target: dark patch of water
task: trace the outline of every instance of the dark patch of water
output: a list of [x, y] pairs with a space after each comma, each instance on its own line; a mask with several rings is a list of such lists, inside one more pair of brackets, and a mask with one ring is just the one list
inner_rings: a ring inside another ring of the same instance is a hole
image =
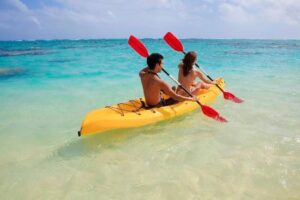
[[0, 67], [0, 79], [5, 79], [18, 76], [24, 75], [28, 72], [24, 69], [19, 67], [12, 68], [10, 68], [4, 67], [6, 68]]

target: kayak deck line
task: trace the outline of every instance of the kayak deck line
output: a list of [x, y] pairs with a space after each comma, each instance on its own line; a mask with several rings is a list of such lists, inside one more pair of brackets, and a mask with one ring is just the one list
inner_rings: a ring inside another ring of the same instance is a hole
[[[165, 120], [191, 112], [200, 107], [196, 102], [186, 101], [180, 102], [167, 106], [158, 107], [150, 108], [145, 107], [143, 98], [138, 98], [134, 100], [130, 100], [126, 102], [100, 108], [94, 110], [86, 114], [86, 115], [81, 125], [81, 129], [78, 132], [78, 136], [83, 136], [95, 133], [105, 132], [110, 130], [121, 129], [134, 128], [139, 127], [158, 122]], [[215, 101], [218, 95], [221, 94], [220, 90], [215, 86], [217, 85], [213, 85], [208, 89], [203, 89], [197, 97], [203, 105], [210, 104]], [[222, 88], [226, 87], [223, 78], [216, 79], [218, 83]], [[170, 97], [165, 98], [165, 93], [162, 97], [166, 99]]]
[[[143, 106], [142, 99], [140, 99], [142, 105], [141, 106], [137, 106], [135, 105], [136, 101], [137, 100], [129, 100], [128, 102], [124, 103], [118, 103], [116, 106], [118, 107], [110, 106], [106, 106], [104, 107], [112, 110], [120, 114], [122, 115], [120, 116], [124, 116], [125, 114], [125, 112], [130, 112], [138, 114], [136, 115], [141, 115], [141, 113], [139, 111], [144, 108]], [[129, 108], [131, 107], [134, 109], [132, 110], [127, 110], [121, 107], [124, 106], [128, 106]]]

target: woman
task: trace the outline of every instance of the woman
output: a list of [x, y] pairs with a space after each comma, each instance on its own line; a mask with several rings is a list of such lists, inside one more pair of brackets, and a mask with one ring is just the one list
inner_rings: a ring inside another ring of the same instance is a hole
[[[197, 58], [197, 53], [193, 51], [189, 51], [184, 57], [184, 58], [180, 64], [179, 62], [178, 68], [179, 66], [178, 80], [183, 87], [184, 87], [191, 92], [190, 93], [194, 95], [198, 95], [201, 89], [208, 89], [212, 83], [213, 84], [215, 83], [213, 82], [205, 79], [202, 73], [197, 70], [193, 67], [196, 62]], [[177, 89], [177, 93], [179, 94], [188, 96], [184, 90], [179, 87]], [[195, 82], [197, 76], [200, 80], [204, 81], [202, 82]]]

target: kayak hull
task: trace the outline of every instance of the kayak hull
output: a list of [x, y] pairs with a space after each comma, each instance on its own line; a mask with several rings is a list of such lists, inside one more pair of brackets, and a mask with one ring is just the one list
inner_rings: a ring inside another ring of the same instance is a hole
[[[141, 98], [139, 99], [131, 100], [127, 102], [105, 107], [103, 108], [97, 109], [88, 113], [82, 123], [80, 131], [78, 133], [79, 136], [93, 134], [116, 129], [133, 128], [142, 126], [154, 123], [165, 120], [188, 113], [200, 107], [196, 102], [186, 101], [177, 103], [173, 105], [156, 108], [148, 109], [142, 108]], [[202, 90], [198, 96], [198, 98], [203, 105], [212, 103], [221, 92], [214, 84], [207, 90]], [[221, 78], [217, 80], [220, 87], [224, 90], [225, 82]]]

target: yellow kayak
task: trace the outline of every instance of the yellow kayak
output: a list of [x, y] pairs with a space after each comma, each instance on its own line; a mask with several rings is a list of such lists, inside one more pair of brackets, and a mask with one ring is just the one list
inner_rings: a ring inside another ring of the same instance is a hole
[[[141, 98], [122, 103], [119, 103], [115, 105], [109, 106], [92, 111], [88, 113], [82, 123], [80, 131], [77, 132], [79, 136], [102, 132], [115, 129], [129, 128], [133, 128], [142, 126], [169, 119], [192, 111], [200, 107], [196, 102], [187, 101], [181, 102], [168, 106], [161, 107], [157, 108], [144, 108], [142, 103], [143, 99]], [[209, 104], [213, 102], [220, 93], [220, 90], [213, 84], [208, 90], [204, 90], [199, 93], [198, 98], [202, 104]], [[224, 80], [220, 78], [217, 80], [219, 85], [223, 90], [225, 85]]]

